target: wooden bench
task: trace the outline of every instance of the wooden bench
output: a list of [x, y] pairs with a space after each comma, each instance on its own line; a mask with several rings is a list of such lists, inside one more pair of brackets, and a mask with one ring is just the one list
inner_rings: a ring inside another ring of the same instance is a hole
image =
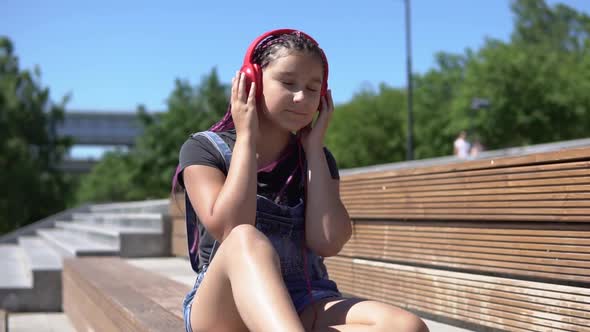
[[523, 156], [414, 168], [361, 172], [343, 172], [341, 183], [342, 198], [354, 222], [353, 237], [338, 256], [326, 260], [329, 271], [345, 293], [378, 299], [438, 320], [479, 330], [531, 331], [590, 331], [590, 147]]
[[187, 286], [151, 272], [131, 265], [117, 257], [90, 257], [69, 259], [64, 261], [63, 277], [63, 304], [64, 310], [78, 331], [184, 331], [184, 326], [182, 314], [182, 301], [188, 291]]
[[0, 310], [0, 332], [7, 332], [8, 330], [8, 317], [6, 311], [2, 310]]
[[188, 247], [186, 230], [185, 207], [184, 194], [176, 194], [171, 200], [169, 207], [169, 216], [171, 224], [171, 251], [172, 255], [182, 257], [188, 257]]

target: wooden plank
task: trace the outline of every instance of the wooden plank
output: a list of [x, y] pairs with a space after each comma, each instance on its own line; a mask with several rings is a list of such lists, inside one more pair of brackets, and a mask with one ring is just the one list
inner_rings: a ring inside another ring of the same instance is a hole
[[178, 193], [171, 197], [169, 207], [169, 213], [172, 217], [177, 218], [175, 217], [184, 218], [185, 214], [185, 206], [184, 193]]
[[[72, 276], [70, 278], [80, 283], [85, 294], [94, 301], [100, 301], [101, 307], [108, 311], [107, 317], [122, 331], [150, 331], [179, 330], [183, 329], [182, 313], [178, 309], [185, 295], [188, 290], [186, 286], [145, 270], [130, 265], [118, 258], [87, 258], [83, 259], [67, 260], [64, 264], [64, 273]], [[96, 310], [95, 308], [86, 307], [83, 311]], [[123, 274], [124, 278], [120, 278]]]
[[361, 197], [370, 198], [374, 197], [389, 198], [414, 198], [437, 197], [450, 197], [473, 196], [509, 195], [522, 194], [528, 194], [579, 193], [585, 193], [590, 192], [590, 185], [583, 185], [576, 184], [572, 185], [565, 185], [526, 187], [512, 187], [489, 189], [490, 188], [478, 189], [467, 189], [452, 191], [435, 189], [431, 191], [413, 192], [406, 192], [396, 191], [392, 189], [385, 193], [383, 189], [377, 192], [351, 192], [341, 191], [341, 196], [343, 200], [352, 199]]
[[402, 286], [401, 290], [409, 291], [426, 296], [436, 296], [440, 299], [446, 299], [450, 302], [478, 301], [473, 306], [482, 306], [495, 308], [501, 310], [522, 308], [527, 315], [533, 315], [550, 319], [566, 321], [570, 323], [583, 324], [590, 318], [590, 312], [580, 307], [563, 307], [563, 300], [553, 299], [540, 299], [536, 297], [508, 292], [502, 288], [494, 289], [486, 289], [474, 282], [468, 286], [448, 278], [449, 282], [434, 280], [413, 275], [389, 275], [385, 270], [369, 270], [355, 271], [354, 277], [348, 270], [340, 270], [336, 264], [332, 270], [332, 276], [340, 276], [342, 281], [351, 281], [361, 279], [365, 280], [355, 287], [385, 290], [395, 287]]
[[[341, 281], [340, 283], [345, 292], [355, 294], [361, 297], [389, 303], [397, 306], [448, 317], [490, 327], [494, 327], [509, 331], [560, 331], [564, 332], [575, 331], [570, 329], [573, 325], [554, 323], [549, 320], [534, 319], [529, 317], [524, 317], [509, 311], [499, 310], [487, 308], [484, 309], [473, 306], [474, 301], [468, 301], [468, 303], [455, 302], [431, 296], [424, 296], [416, 295], [412, 289], [405, 289], [401, 291], [397, 291], [382, 287], [376, 288], [369, 288], [362, 284], [356, 286], [356, 282], [351, 282]], [[558, 328], [565, 325], [568, 329]], [[504, 308], [507, 310], [515, 310], [512, 308]]]
[[532, 242], [530, 243], [496, 241], [496, 239], [489, 241], [476, 241], [468, 238], [462, 239], [447, 238], [443, 237], [438, 238], [434, 238], [414, 236], [405, 237], [401, 235], [391, 236], [376, 235], [374, 236], [366, 236], [354, 235], [344, 248], [359, 246], [365, 246], [379, 250], [383, 250], [386, 244], [394, 247], [398, 246], [420, 248], [438, 248], [452, 250], [472, 252], [509, 253], [519, 256], [548, 257], [552, 257], [556, 259], [567, 259], [590, 260], [590, 247], [562, 244], [550, 244], [542, 243], [543, 238], [539, 239], [539, 243]]
[[8, 324], [8, 317], [6, 311], [0, 309], [0, 332], [7, 332]]
[[[589, 324], [590, 318], [587, 308], [589, 298], [588, 289], [557, 285], [529, 282], [493, 277], [486, 277], [469, 274], [411, 267], [393, 264], [377, 263], [364, 260], [349, 260], [341, 258], [328, 258], [327, 263], [331, 276], [338, 281], [337, 274], [343, 271], [354, 277], [349, 284], [354, 289], [374, 286], [373, 295], [384, 296], [398, 300], [406, 297], [406, 301], [400, 304], [404, 307], [408, 304], [424, 308], [436, 309], [442, 312], [450, 308], [445, 314], [452, 318], [465, 320], [465, 317], [453, 317], [453, 313], [459, 312], [464, 314], [476, 309], [480, 311], [476, 319], [481, 319], [489, 323], [490, 316], [496, 317], [500, 314], [514, 321], [520, 321], [524, 318], [527, 323], [521, 328], [531, 328], [531, 322], [535, 322], [535, 328], [542, 327], [556, 329], [571, 328], [570, 324]], [[401, 273], [406, 278], [398, 283], [398, 293], [392, 294], [391, 287]], [[516, 313], [522, 317], [507, 316], [502, 309], [502, 305], [508, 313]], [[409, 294], [414, 287], [419, 297]], [[496, 311], [493, 315], [489, 312], [491, 308]], [[578, 295], [585, 292], [585, 299]], [[554, 322], [556, 318], [561, 322]]]
[[185, 236], [174, 236], [172, 239], [172, 254], [175, 256], [184, 257], [188, 257], [188, 247], [187, 240]]
[[408, 168], [396, 170], [373, 172], [368, 172], [346, 175], [341, 178], [346, 181], [380, 177], [394, 177], [404, 175], [418, 175], [442, 173], [487, 169], [501, 168], [542, 164], [547, 164], [580, 161], [586, 161], [590, 159], [590, 148], [578, 148], [566, 150], [511, 157], [506, 157], [463, 162], [443, 165], [430, 166], [417, 168]]
[[[527, 262], [527, 260], [518, 261], [517, 257], [506, 256], [504, 259], [498, 258], [498, 255], [483, 255], [471, 254], [470, 257], [462, 257], [466, 254], [456, 253], [453, 255], [441, 253], [439, 254], [436, 250], [416, 252], [411, 250], [386, 250], [381, 254], [374, 251], [370, 251], [356, 250], [352, 252], [348, 249], [342, 251], [342, 255], [367, 259], [376, 259], [389, 262], [419, 264], [448, 269], [450, 268], [482, 272], [487, 273], [500, 273], [505, 275], [533, 277], [578, 282], [588, 282], [590, 273], [588, 266], [581, 268], [570, 267], [566, 264], [560, 265], [541, 265]], [[548, 258], [543, 261], [550, 261]]]
[[387, 213], [395, 215], [397, 213], [406, 213], [423, 214], [435, 212], [443, 214], [463, 213], [484, 214], [533, 215], [538, 215], [542, 214], [549, 215], [576, 215], [582, 217], [590, 217], [590, 208], [545, 208], [541, 207], [515, 208], [507, 209], [504, 211], [500, 209], [486, 208], [472, 208], [467, 211], [462, 208], [450, 208], [446, 207], [436, 208], [398, 208], [394, 207], [386, 208], [372, 208], [351, 208], [352, 211], [383, 213]]
[[582, 215], [546, 215], [526, 214], [522, 215], [504, 214], [491, 214], [483, 215], [472, 214], [434, 213], [418, 213], [414, 214], [404, 213], [395, 213], [379, 211], [369, 213], [367, 212], [352, 211], [348, 211], [352, 219], [390, 219], [398, 221], [407, 220], [438, 220], [461, 221], [472, 221], [479, 220], [483, 222], [492, 221], [510, 221], [553, 222], [590, 222], [590, 216]]
[[513, 188], [528, 188], [530, 192], [535, 192], [536, 187], [555, 186], [562, 187], [565, 185], [586, 185], [590, 184], [590, 176], [579, 176], [581, 177], [563, 178], [537, 179], [496, 181], [492, 182], [460, 183], [454, 184], [447, 184], [423, 187], [407, 186], [386, 185], [363, 188], [341, 188], [341, 194], [346, 197], [353, 195], [359, 196], [366, 195], [375, 195], [401, 193], [420, 193], [436, 191], [442, 191], [447, 192], [484, 189], [496, 189], [500, 188], [504, 189]]
[[534, 202], [538, 201], [557, 202], [590, 201], [590, 192], [568, 192], [564, 193], [539, 193], [499, 194], [463, 195], [449, 196], [404, 197], [393, 197], [390, 195], [376, 195], [372, 197], [349, 195], [347, 201], [349, 205], [353, 203], [382, 203], [386, 202], [392, 204], [409, 204], [432, 203], [450, 203], [473, 202], [514, 202], [519, 201]]
[[[496, 257], [491, 257], [488, 259], [478, 257], [474, 258], [457, 256], [437, 255], [430, 252], [421, 252], [417, 253], [405, 250], [387, 251], [383, 254], [358, 250], [353, 252], [351, 257], [355, 257], [367, 259], [378, 259], [387, 262], [418, 264], [448, 269], [450, 268], [491, 273], [500, 273], [506, 275], [517, 276], [538, 277], [566, 281], [583, 282], [587, 283], [590, 273], [587, 267], [581, 268], [567, 267], [567, 265], [542, 265], [528, 264], [525, 262], [518, 262], [512, 257], [506, 257], [512, 260], [501, 260]], [[342, 255], [350, 252], [346, 251]]]
[[586, 230], [578, 232], [572, 231], [549, 231], [521, 230], [513, 230], [514, 233], [510, 233], [510, 230], [486, 229], [470, 229], [474, 232], [462, 232], [456, 228], [446, 229], [442, 227], [438, 230], [431, 228], [425, 230], [396, 227], [385, 225], [382, 227], [369, 226], [355, 223], [353, 226], [353, 234], [352, 239], [357, 239], [366, 237], [374, 240], [381, 236], [387, 240], [393, 237], [409, 238], [413, 237], [418, 239], [425, 238], [449, 240], [449, 239], [466, 240], [497, 241], [513, 243], [538, 243], [590, 247], [590, 233]]
[[504, 175], [509, 176], [513, 174], [517, 174], [530, 173], [538, 175], [548, 172], [558, 171], [581, 170], [590, 168], [590, 161], [584, 161], [582, 162], [563, 163], [553, 164], [543, 164], [539, 165], [501, 168], [470, 171], [466, 171], [442, 173], [415, 175], [405, 175], [401, 174], [391, 177], [385, 177], [379, 176], [379, 173], [375, 173], [373, 177], [356, 180], [349, 180], [345, 175], [341, 180], [341, 187], [345, 188], [349, 186], [354, 187], [360, 184], [372, 184], [381, 185], [389, 183], [393, 181], [418, 181], [427, 179], [431, 180], [442, 179], [448, 179], [478, 178], [485, 176]]
[[352, 209], [385, 209], [391, 207], [409, 209], [425, 209], [448, 208], [458, 208], [462, 209], [481, 208], [509, 209], [522, 208], [535, 208], [540, 207], [549, 208], [586, 208], [590, 207], [590, 200], [560, 201], [551, 200], [551, 201], [538, 200], [532, 201], [506, 201], [484, 202], [471, 202], [467, 201], [457, 202], [416, 203], [407, 203], [401, 204], [382, 199], [375, 199], [377, 200], [348, 201], [345, 207]]
[[372, 232], [413, 232], [429, 234], [435, 236], [441, 233], [448, 233], [453, 234], [457, 233], [478, 235], [489, 234], [487, 235], [530, 236], [557, 237], [590, 238], [590, 224], [548, 224], [514, 223], [476, 223], [458, 222], [453, 224], [445, 222], [419, 222], [413, 223], [389, 221], [358, 221], [353, 224], [355, 232]]
[[332, 266], [344, 267], [346, 269], [353, 269], [357, 266], [369, 266], [380, 268], [386, 270], [388, 274], [399, 275], [404, 275], [414, 278], [425, 278], [434, 282], [442, 282], [483, 288], [489, 290], [499, 290], [545, 301], [549, 299], [564, 300], [572, 302], [570, 307], [579, 309], [587, 312], [587, 302], [590, 297], [590, 288], [570, 286], [566, 285], [517, 279], [443, 270], [392, 263], [380, 262], [371, 260], [334, 256], [324, 260]]
[[63, 309], [77, 331], [121, 331], [120, 327], [116, 326], [109, 314], [111, 304], [100, 297], [96, 295], [96, 290], [83, 281], [79, 280], [77, 275], [73, 274], [70, 270], [65, 267], [62, 274], [63, 296]]
[[186, 222], [184, 218], [176, 218], [172, 219], [172, 235], [177, 236], [185, 236], [186, 238]]
[[537, 246], [535, 250], [528, 249], [514, 248], [511, 243], [501, 243], [502, 247], [498, 246], [489, 246], [484, 242], [479, 242], [475, 245], [466, 245], [458, 241], [442, 241], [436, 243], [425, 241], [406, 239], [399, 237], [398, 240], [388, 238], [387, 242], [382, 239], [375, 240], [367, 239], [352, 239], [345, 245], [341, 254], [347, 256], [352, 256], [356, 257], [354, 253], [358, 251], [386, 254], [387, 251], [410, 249], [420, 250], [421, 249], [438, 250], [441, 254], [458, 252], [495, 254], [509, 256], [512, 260], [524, 262], [529, 262], [527, 258], [546, 258], [550, 260], [552, 264], [561, 265], [565, 265], [564, 261], [573, 260], [578, 264], [583, 262], [590, 263], [590, 247], [583, 247], [585, 252], [567, 252], [548, 250], [544, 246], [533, 244]]
[[403, 188], [407, 187], [414, 188], [427, 188], [435, 186], [459, 184], [464, 184], [470, 186], [475, 184], [501, 182], [499, 183], [519, 181], [522, 182], [542, 179], [549, 180], [568, 178], [586, 177], [590, 175], [590, 169], [584, 168], [585, 169], [565, 170], [560, 169], [549, 172], [536, 172], [514, 173], [498, 175], [476, 176], [457, 176], [439, 179], [420, 178], [408, 180], [401, 178], [393, 178], [381, 179], [380, 181], [348, 182], [341, 183], [341, 190], [369, 190], [380, 189], [383, 187], [388, 187]]

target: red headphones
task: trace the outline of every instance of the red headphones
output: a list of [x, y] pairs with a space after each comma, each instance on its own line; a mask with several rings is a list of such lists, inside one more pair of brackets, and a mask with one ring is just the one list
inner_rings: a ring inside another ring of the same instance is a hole
[[318, 46], [324, 66], [322, 85], [321, 90], [321, 96], [325, 96], [327, 92], [328, 70], [328, 64], [326, 56], [323, 50], [319, 46], [319, 45], [312, 37], [305, 33], [294, 29], [280, 29], [267, 32], [255, 39], [249, 47], [245, 55], [242, 67], [240, 71], [244, 73], [246, 77], [246, 87], [248, 92], [252, 81], [256, 83], [256, 97], [258, 101], [262, 94], [262, 70], [258, 64], [252, 63], [252, 59], [254, 52], [261, 42], [271, 36], [294, 33], [298, 33], [302, 35]]

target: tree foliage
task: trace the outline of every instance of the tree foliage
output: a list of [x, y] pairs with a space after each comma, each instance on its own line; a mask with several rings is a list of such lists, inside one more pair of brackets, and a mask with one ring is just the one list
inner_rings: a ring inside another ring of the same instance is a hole
[[49, 88], [42, 86], [40, 69], [36, 68], [32, 71], [20, 69], [12, 42], [7, 37], [0, 37], [0, 170], [0, 233], [27, 224], [64, 209], [69, 191], [68, 183], [58, 168], [64, 154], [70, 145], [68, 139], [59, 139], [55, 133], [56, 126], [63, 117], [63, 108], [68, 100], [64, 98], [58, 105], [51, 102]]

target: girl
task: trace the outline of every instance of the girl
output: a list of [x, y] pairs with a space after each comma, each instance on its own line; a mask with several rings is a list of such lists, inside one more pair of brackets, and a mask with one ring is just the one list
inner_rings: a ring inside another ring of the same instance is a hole
[[[323, 146], [323, 140], [334, 108], [331, 93], [327, 88], [328, 64], [323, 52], [311, 37], [299, 31], [283, 29], [266, 33], [254, 41], [247, 52], [242, 69], [232, 79], [230, 108], [224, 118], [207, 132], [195, 133], [181, 146], [179, 171], [175, 177], [185, 190], [188, 233], [191, 263], [198, 275], [193, 290], [187, 294], [184, 303], [184, 317], [187, 331], [398, 331], [428, 331], [423, 322], [413, 314], [386, 304], [358, 299], [343, 298], [335, 283], [329, 279], [322, 257], [335, 256], [351, 236], [352, 228], [349, 216], [339, 197], [339, 176], [334, 157]], [[318, 109], [317, 121], [310, 126]]]

